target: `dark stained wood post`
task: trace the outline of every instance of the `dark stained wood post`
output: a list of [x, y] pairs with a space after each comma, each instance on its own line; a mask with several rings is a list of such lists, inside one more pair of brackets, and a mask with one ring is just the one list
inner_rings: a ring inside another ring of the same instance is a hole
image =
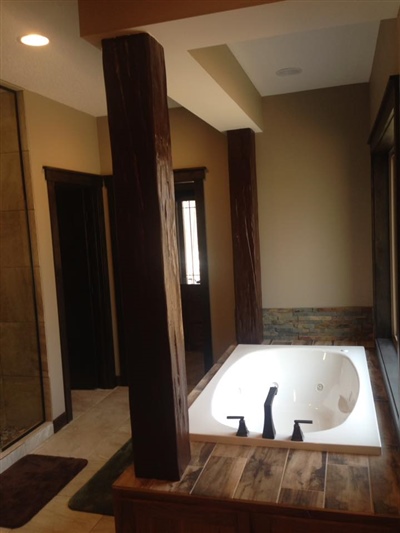
[[235, 313], [237, 342], [247, 344], [260, 344], [263, 339], [262, 303], [259, 238], [257, 188], [255, 153], [255, 133], [250, 129], [228, 130], [228, 148], [230, 191], [231, 215], [233, 242], [234, 277], [236, 308]]
[[128, 360], [127, 364], [135, 473], [139, 477], [172, 480], [179, 479], [190, 460], [190, 447], [188, 430], [187, 392], [174, 205], [174, 180], [172, 167], [164, 56], [162, 47], [150, 36], [145, 33], [103, 40], [103, 59], [115, 187], [115, 202], [118, 267], [125, 335], [123, 340]]

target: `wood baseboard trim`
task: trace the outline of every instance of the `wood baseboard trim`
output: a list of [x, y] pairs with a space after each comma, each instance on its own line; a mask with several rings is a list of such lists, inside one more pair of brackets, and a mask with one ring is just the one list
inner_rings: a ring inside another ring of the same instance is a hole
[[54, 433], [56, 433], [64, 427], [68, 423], [67, 416], [66, 412], [64, 412], [55, 419], [53, 421]]

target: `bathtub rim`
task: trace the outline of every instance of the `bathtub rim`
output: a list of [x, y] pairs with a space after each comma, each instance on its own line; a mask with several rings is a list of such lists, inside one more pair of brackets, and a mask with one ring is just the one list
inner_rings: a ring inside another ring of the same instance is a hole
[[[363, 346], [333, 345], [287, 345], [283, 344], [269, 345], [248, 345], [238, 344], [230, 349], [220, 367], [208, 381], [197, 397], [193, 400], [189, 409], [189, 436], [191, 441], [208, 442], [263, 447], [301, 449], [308, 450], [369, 455], [380, 455], [382, 447], [376, 413], [365, 349]], [[194, 417], [197, 411], [203, 412], [219, 381], [221, 373], [225, 371], [244, 355], [242, 351], [281, 350], [296, 350], [310, 350], [314, 351], [323, 350], [347, 356], [356, 368], [360, 382], [359, 401], [356, 405], [351, 416], [337, 427], [328, 430], [307, 433], [305, 442], [295, 442], [284, 436], [278, 434], [275, 439], [265, 439], [251, 434], [247, 437], [238, 437], [226, 426], [213, 419], [213, 426], [217, 426], [217, 430], [207, 431], [202, 424], [198, 425], [198, 421], [194, 422]], [[363, 409], [368, 412], [369, 416], [366, 424], [361, 424], [359, 418]], [[346, 443], [338, 434], [344, 429], [348, 429]], [[360, 400], [365, 403], [362, 409]]]

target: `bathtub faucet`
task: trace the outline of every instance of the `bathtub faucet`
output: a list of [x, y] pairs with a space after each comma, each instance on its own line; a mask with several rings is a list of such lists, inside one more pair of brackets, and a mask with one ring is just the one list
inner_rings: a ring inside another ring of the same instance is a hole
[[271, 386], [268, 394], [264, 404], [264, 426], [262, 436], [263, 438], [274, 439], [276, 433], [273, 421], [272, 412], [272, 406], [274, 398], [277, 393], [278, 389], [278, 385], [274, 383], [274, 386]]

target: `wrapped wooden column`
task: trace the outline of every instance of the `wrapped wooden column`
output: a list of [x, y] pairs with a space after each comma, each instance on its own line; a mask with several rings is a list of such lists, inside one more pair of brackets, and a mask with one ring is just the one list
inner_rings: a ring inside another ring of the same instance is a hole
[[231, 216], [233, 243], [234, 278], [236, 307], [235, 312], [237, 342], [247, 344], [258, 344], [262, 342], [263, 338], [262, 304], [258, 217], [257, 183], [255, 153], [255, 133], [250, 129], [228, 130], [228, 148], [230, 191]]
[[124, 339], [127, 361], [135, 473], [139, 477], [173, 480], [179, 479], [190, 459], [188, 427], [186, 378], [174, 206], [174, 181], [172, 167], [164, 58], [163, 49], [152, 37], [145, 33], [103, 40], [103, 59], [115, 187], [115, 203], [118, 267], [124, 330]]

